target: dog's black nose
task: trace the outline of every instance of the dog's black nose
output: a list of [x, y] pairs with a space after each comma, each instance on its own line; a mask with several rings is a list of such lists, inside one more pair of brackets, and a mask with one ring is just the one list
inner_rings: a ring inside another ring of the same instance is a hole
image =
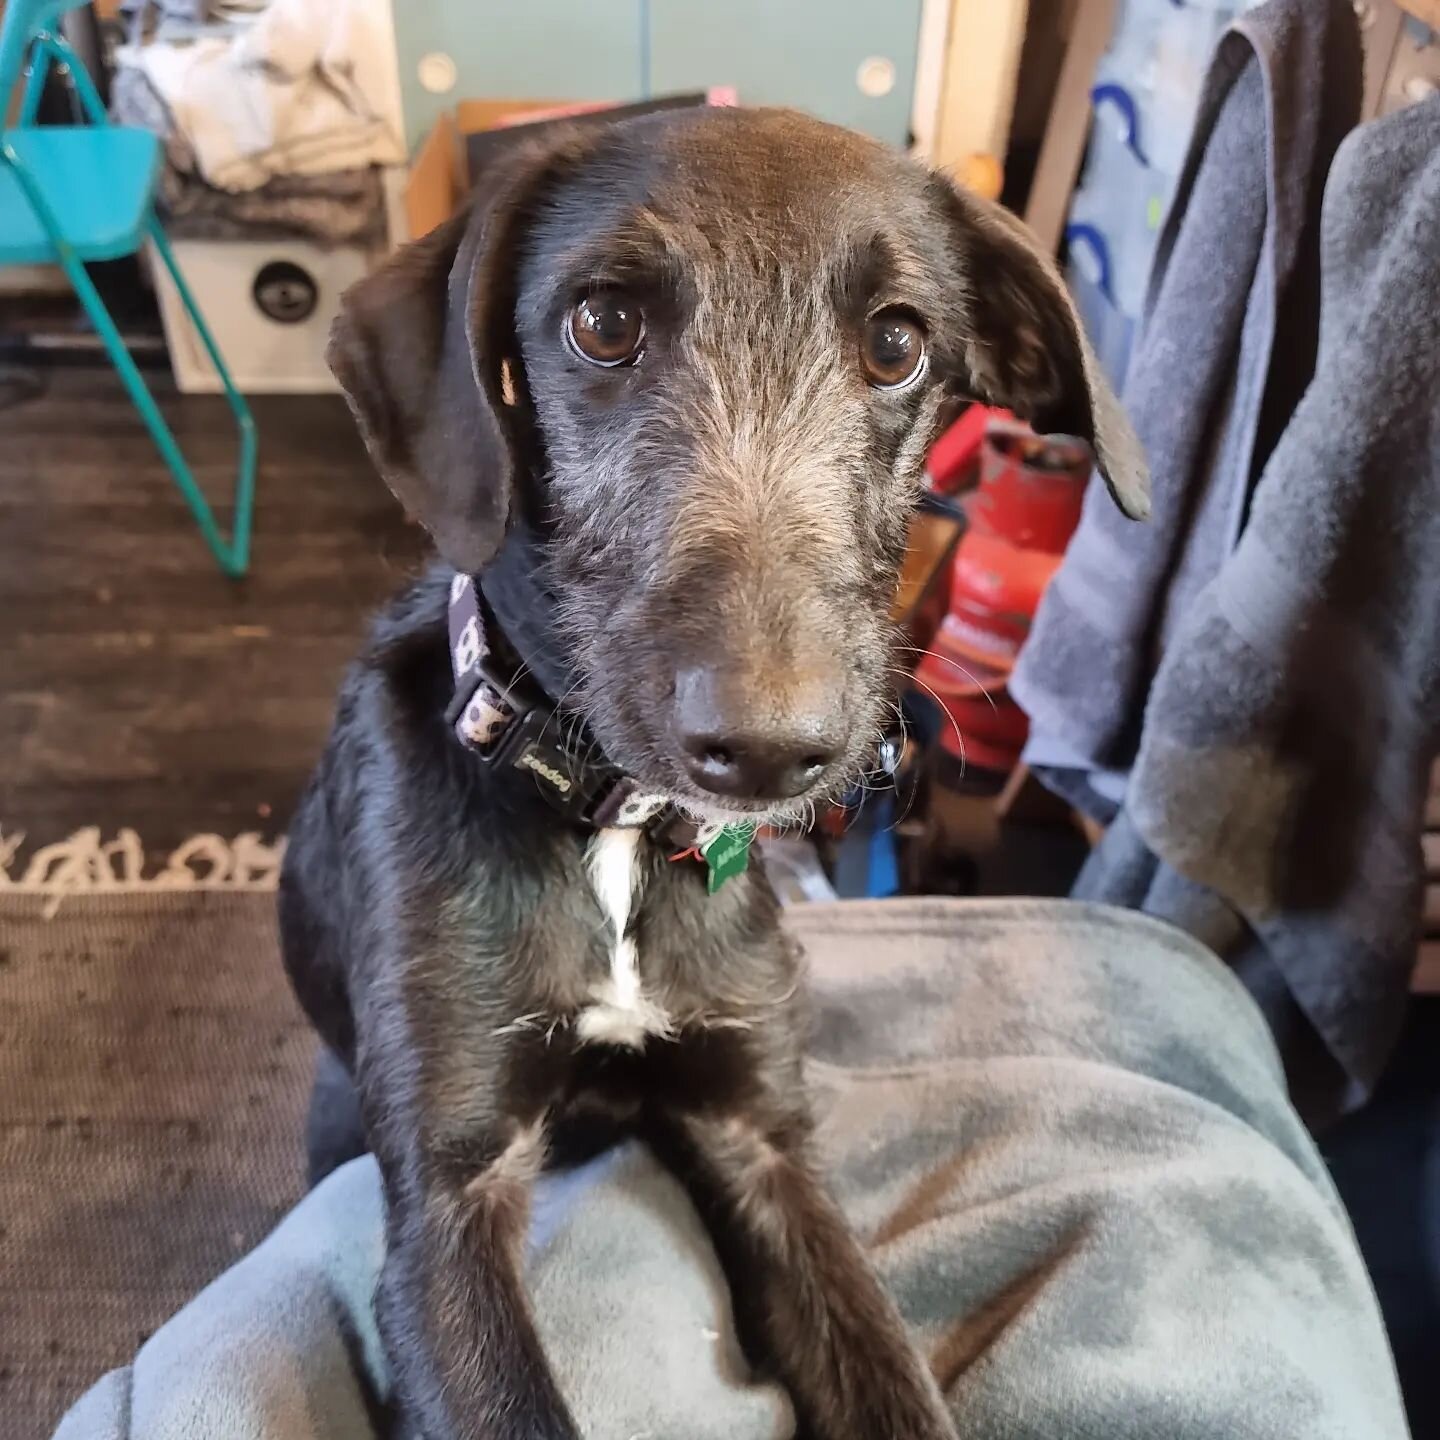
[[716, 795], [747, 800], [777, 800], [793, 798], [811, 787], [844, 747], [838, 714], [808, 709], [748, 713], [750, 706], [734, 714], [728, 705], [717, 703], [719, 690], [711, 671], [690, 671], [681, 676], [676, 689], [675, 730], [687, 771], [698, 787]]
[[701, 733], [683, 736], [688, 773], [700, 788], [720, 796], [759, 800], [789, 799], [802, 793], [817, 780], [833, 757], [833, 751], [818, 749], [815, 739], [795, 736], [768, 738]]

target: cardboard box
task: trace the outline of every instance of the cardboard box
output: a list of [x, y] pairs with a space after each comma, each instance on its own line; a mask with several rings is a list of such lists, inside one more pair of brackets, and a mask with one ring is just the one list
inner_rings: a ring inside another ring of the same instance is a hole
[[419, 239], [454, 213], [470, 189], [470, 180], [465, 137], [498, 127], [514, 117], [551, 111], [562, 101], [476, 100], [461, 101], [452, 112], [443, 113], [415, 154], [403, 198], [409, 239]]
[[600, 126], [620, 119], [672, 109], [737, 103], [734, 90], [719, 86], [708, 91], [689, 92], [633, 103], [487, 99], [465, 100], [441, 117], [414, 155], [405, 192], [404, 205], [410, 240], [419, 238], [452, 215], [466, 199], [477, 177], [502, 148], [554, 125]]

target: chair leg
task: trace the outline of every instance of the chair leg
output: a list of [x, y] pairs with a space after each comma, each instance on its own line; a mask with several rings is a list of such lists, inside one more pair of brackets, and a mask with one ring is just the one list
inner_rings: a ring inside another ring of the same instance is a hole
[[196, 522], [204, 540], [224, 574], [234, 579], [245, 575], [248, 565], [256, 460], [255, 426], [246, 402], [234, 388], [201, 317], [178, 272], [158, 224], [151, 217], [150, 232], [166, 264], [222, 378], [228, 401], [239, 428], [240, 454], [234, 493], [234, 507], [231, 538], [227, 541], [220, 530], [208, 501], [200, 490], [186, 460], [102, 300], [81, 263], [68, 246], [60, 247], [60, 263], [101, 339], [130, 398], [142, 418]]
[[[0, 129], [0, 160], [13, 174], [55, 248], [56, 257], [96, 329], [132, 401], [144, 421], [222, 572], [235, 579], [244, 575], [248, 567], [257, 448], [254, 422], [247, 404], [236, 389], [211, 334], [177, 266], [167, 240], [151, 206], [144, 225], [170, 275], [220, 377], [239, 431], [240, 451], [235, 483], [231, 539], [225, 540], [212, 511], [99, 294], [41, 190]], [[83, 66], [74, 63], [75, 80], [87, 109], [98, 123], [107, 123], [103, 105]], [[45, 48], [67, 60], [72, 54], [64, 44], [47, 34]]]
[[25, 86], [20, 109], [16, 122], [19, 127], [27, 127], [34, 123], [43, 95], [45, 84], [51, 64], [51, 52], [44, 42], [44, 38], [32, 48], [30, 63], [30, 73]]
[[186, 282], [164, 232], [152, 210], [147, 223], [147, 233], [163, 263], [218, 375], [240, 434], [241, 456], [236, 482], [231, 547], [239, 573], [243, 573], [248, 562], [252, 518], [256, 459], [256, 431], [248, 404], [237, 388], [200, 308]]

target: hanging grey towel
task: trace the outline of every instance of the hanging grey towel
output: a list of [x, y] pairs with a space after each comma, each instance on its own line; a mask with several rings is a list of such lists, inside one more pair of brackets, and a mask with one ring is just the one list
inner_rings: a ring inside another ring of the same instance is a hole
[[1032, 738], [1026, 758], [1048, 783], [1098, 819], [1111, 819], [1135, 755], [1146, 698], [1161, 650], [1199, 588], [1215, 574], [1238, 538], [1253, 476], [1313, 369], [1315, 342], [1314, 274], [1321, 188], [1337, 145], [1359, 117], [1362, 52], [1349, 0], [1273, 0], [1235, 22], [1221, 39], [1203, 90], [1190, 147], [1158, 244], [1125, 401], [1152, 470], [1153, 515], [1144, 527], [1126, 522], [1093, 485], [1077, 535], [1045, 598], [1011, 686], [1032, 720]]
[[1261, 478], [1239, 548], [1191, 606], [1155, 680], [1123, 814], [1083, 873], [1077, 894], [1124, 903], [1177, 920], [1234, 960], [1265, 1003], [1280, 979], [1338, 1067], [1330, 1094], [1300, 1095], [1316, 1118], [1360, 1101], [1375, 1083], [1398, 1030], [1417, 947], [1423, 890], [1420, 843], [1429, 766], [1440, 741], [1440, 251], [1440, 97], [1354, 131], [1338, 153], [1326, 192], [1322, 224], [1320, 342], [1315, 376]]

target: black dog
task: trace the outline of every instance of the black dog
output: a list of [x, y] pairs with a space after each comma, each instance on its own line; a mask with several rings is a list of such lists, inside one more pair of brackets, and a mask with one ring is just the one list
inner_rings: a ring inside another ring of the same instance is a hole
[[856, 782], [882, 725], [891, 653], [887, 616], [926, 448], [957, 402], [975, 395], [1091, 441], [1121, 507], [1144, 511], [1144, 472], [1128, 428], [1097, 375], [1057, 278], [1007, 218], [877, 144], [784, 112], [671, 113], [518, 151], [486, 178], [471, 210], [405, 250], [348, 295], [330, 355], [380, 473], [432, 534], [447, 565], [416, 584], [383, 619], [343, 687], [333, 737], [294, 824], [281, 894], [285, 959], [302, 1002], [353, 1078], [388, 1200], [388, 1251], [377, 1303], [407, 1434], [528, 1440], [576, 1435], [529, 1321], [518, 1268], [531, 1182], [546, 1162], [636, 1132], [688, 1183], [716, 1238], [751, 1349], [788, 1387], [807, 1433], [825, 1440], [937, 1440], [954, 1432], [937, 1389], [808, 1160], [800, 962], [781, 930], [776, 900], [736, 829], [720, 836], [739, 875], [712, 892], [707, 862], [675, 861], [676, 827], [795, 817]]

